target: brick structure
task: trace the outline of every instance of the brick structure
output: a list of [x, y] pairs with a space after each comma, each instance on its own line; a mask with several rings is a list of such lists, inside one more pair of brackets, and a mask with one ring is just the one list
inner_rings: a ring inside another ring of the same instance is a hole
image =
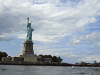
[[23, 62], [24, 62], [24, 58], [20, 57], [2, 57], [2, 62], [20, 62], [18, 61]]
[[37, 62], [37, 56], [33, 54], [24, 54], [19, 56], [24, 58], [24, 62]]
[[11, 62], [11, 59], [13, 58], [9, 57], [2, 57], [2, 60], [0, 61], [7, 62]]
[[46, 62], [51, 62], [51, 58], [43, 58], [43, 61]]
[[41, 56], [38, 56], [37, 59], [38, 62], [43, 62], [43, 60]]
[[37, 59], [38, 62], [51, 62], [51, 58], [43, 58], [40, 56], [38, 56]]
[[20, 57], [12, 57], [11, 63], [12, 62], [24, 62], [24, 58]]

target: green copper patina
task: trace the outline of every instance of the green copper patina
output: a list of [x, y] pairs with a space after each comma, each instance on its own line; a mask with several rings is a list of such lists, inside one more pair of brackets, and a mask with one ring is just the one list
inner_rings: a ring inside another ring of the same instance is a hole
[[32, 41], [32, 31], [35, 29], [31, 29], [31, 23], [29, 23], [29, 18], [27, 18], [27, 35], [25, 41]]

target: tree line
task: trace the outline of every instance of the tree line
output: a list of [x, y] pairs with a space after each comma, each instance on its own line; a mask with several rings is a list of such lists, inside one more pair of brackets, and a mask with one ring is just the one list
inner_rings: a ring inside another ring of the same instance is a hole
[[60, 58], [60, 55], [59, 57], [48, 55], [44, 55], [40, 54], [39, 56], [41, 56], [43, 58], [51, 58], [51, 61], [54, 62], [62, 62], [63, 59]]
[[3, 57], [7, 57], [9, 55], [5, 52], [1, 52], [0, 50], [0, 62], [2, 58]]

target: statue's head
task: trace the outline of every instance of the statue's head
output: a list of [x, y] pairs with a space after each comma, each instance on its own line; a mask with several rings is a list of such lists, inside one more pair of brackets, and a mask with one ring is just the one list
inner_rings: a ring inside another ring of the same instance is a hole
[[30, 17], [26, 18], [29, 19], [29, 18]]

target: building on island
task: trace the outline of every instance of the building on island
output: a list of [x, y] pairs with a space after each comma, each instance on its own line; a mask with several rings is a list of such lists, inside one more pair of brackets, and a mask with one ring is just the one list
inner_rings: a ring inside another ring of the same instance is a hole
[[7, 62], [11, 62], [11, 58], [13, 57], [2, 57], [2, 59], [1, 61], [5, 62], [3, 61]]
[[20, 57], [2, 57], [2, 61], [5, 62], [20, 62], [18, 61], [23, 62], [24, 62], [24, 58]]
[[51, 62], [51, 58], [43, 58], [43, 61], [46, 62]]

